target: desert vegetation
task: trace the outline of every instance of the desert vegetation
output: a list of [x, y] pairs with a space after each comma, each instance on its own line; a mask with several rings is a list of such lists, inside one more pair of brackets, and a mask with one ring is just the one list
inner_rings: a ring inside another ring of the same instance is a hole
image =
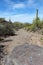
[[38, 16], [38, 9], [36, 12], [36, 18], [34, 18], [31, 25], [26, 25], [25, 28], [29, 31], [35, 31], [33, 32], [37, 31], [41, 31], [41, 34], [43, 34], [43, 20], [41, 20]]
[[13, 23], [11, 20], [7, 21], [3, 18], [0, 18], [0, 40], [3, 40], [3, 37], [10, 36], [10, 35], [14, 35], [15, 33], [15, 29], [16, 31], [22, 28], [27, 29], [25, 30], [29, 31], [33, 32], [32, 31], [34, 32], [39, 31], [43, 36], [43, 20], [41, 20], [38, 16], [38, 10], [37, 8], [36, 14], [36, 18], [33, 19], [32, 23], [27, 23], [29, 22], [24, 23], [16, 22]]
[[[5, 20], [5, 18], [0, 18], [0, 61], [3, 60], [4, 57], [6, 56], [7, 54], [10, 54], [14, 48], [15, 46], [20, 45], [25, 43], [27, 44], [28, 43], [28, 44], [32, 44], [33, 45], [43, 46], [43, 20], [42, 20], [38, 17], [38, 8], [36, 12], [36, 17], [33, 19], [32, 23], [28, 23], [27, 21], [26, 23], [22, 23], [17, 21], [16, 22], [14, 22], [10, 20], [9, 21]], [[17, 34], [17, 36], [14, 36], [15, 34]], [[1, 64], [0, 65], [3, 65], [3, 63]], [[3, 43], [1, 44], [1, 43]], [[4, 40], [4, 41], [3, 41]], [[0, 62], [1, 63], [1, 62]]]
[[2, 38], [12, 35], [16, 34], [15, 33], [15, 32], [13, 28], [13, 25], [11, 21], [7, 21], [3, 18], [0, 18], [0, 41], [4, 39]]

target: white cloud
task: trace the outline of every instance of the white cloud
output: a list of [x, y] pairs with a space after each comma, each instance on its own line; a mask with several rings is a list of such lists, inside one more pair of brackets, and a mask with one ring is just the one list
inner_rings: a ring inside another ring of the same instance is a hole
[[36, 0], [28, 0], [27, 4], [28, 3], [27, 5], [30, 7], [28, 8], [37, 8], [38, 5], [39, 4], [34, 1]]
[[21, 3], [16, 3], [10, 0], [4, 0], [10, 7], [11, 8], [13, 9], [18, 8], [16, 9], [20, 8], [24, 8], [25, 6], [25, 4], [20, 2]]
[[31, 23], [33, 19], [35, 16], [34, 14], [29, 14], [31, 15], [27, 14], [24, 14], [12, 15], [10, 13], [6, 13], [4, 14], [0, 14], [0, 17], [3, 17], [7, 20], [9, 20], [9, 17], [13, 22], [16, 21], [23, 22], [27, 22]]
[[35, 15], [34, 14], [28, 15], [30, 14], [17, 14], [19, 15], [14, 15], [10, 16], [11, 20], [14, 22], [15, 21], [26, 22], [30, 22], [31, 23]]
[[37, 6], [37, 2], [36, 4], [35, 0], [28, 0], [25, 4], [25, 2], [14, 3], [16, 2], [9, 0], [4, 0], [10, 7], [11, 9], [15, 9], [16, 7], [16, 9], [20, 8], [24, 8], [28, 6], [30, 8], [34, 8], [32, 7], [36, 8]]
[[34, 0], [28, 0], [28, 2], [30, 5], [34, 3]]
[[[16, 15], [12, 17], [12, 21], [14, 19], [14, 21], [26, 22], [32, 22], [32, 21], [34, 17], [31, 13], [31, 15], [27, 14], [18, 14], [20, 15]], [[15, 18], [13, 18], [13, 17], [14, 17]]]
[[13, 5], [13, 8], [24, 8], [25, 6], [26, 5], [22, 3], [18, 3], [18, 4]]

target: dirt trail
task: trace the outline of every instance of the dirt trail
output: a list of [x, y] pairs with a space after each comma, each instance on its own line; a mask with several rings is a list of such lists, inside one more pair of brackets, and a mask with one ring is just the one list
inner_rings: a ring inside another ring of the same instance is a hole
[[[20, 45], [14, 48], [11, 54], [8, 56], [7, 57], [5, 64], [6, 65], [43, 65], [43, 47], [40, 47], [36, 45], [22, 44], [24, 45]], [[8, 60], [9, 60], [9, 61], [8, 62]]]
[[13, 36], [8, 37], [10, 38], [6, 38], [6, 40], [0, 44], [8, 45], [7, 49], [10, 54], [11, 52], [14, 48], [15, 47], [18, 45], [21, 45], [25, 43], [33, 44], [38, 45], [40, 46], [43, 42], [43, 40], [41, 43], [41, 40], [40, 40], [42, 36], [43, 35], [41, 35], [37, 33], [29, 32], [25, 31], [27, 30], [21, 29], [15, 33], [18, 35]]

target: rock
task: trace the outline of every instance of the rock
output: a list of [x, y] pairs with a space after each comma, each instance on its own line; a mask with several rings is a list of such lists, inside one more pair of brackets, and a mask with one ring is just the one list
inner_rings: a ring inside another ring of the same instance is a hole
[[43, 47], [36, 46], [34, 45], [33, 45], [26, 44], [22, 45], [15, 47], [11, 54], [12, 55], [8, 55], [5, 60], [5, 65], [43, 65]]

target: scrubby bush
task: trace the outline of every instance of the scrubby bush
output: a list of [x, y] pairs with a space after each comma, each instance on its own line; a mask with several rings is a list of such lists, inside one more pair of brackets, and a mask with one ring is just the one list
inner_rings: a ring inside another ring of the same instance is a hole
[[[25, 24], [25, 26], [24, 26], [26, 30], [32, 31], [36, 32], [34, 31], [42, 30], [43, 30], [43, 25], [43, 20], [40, 20], [39, 17], [37, 18], [35, 18], [32, 23], [31, 25]], [[42, 31], [42, 35], [43, 33], [43, 31]]]
[[35, 31], [39, 29], [40, 27], [40, 19], [38, 18], [34, 20], [33, 19], [32, 28], [34, 32], [34, 28], [35, 30]]
[[23, 26], [24, 29], [28, 31], [29, 29], [30, 31], [30, 27], [32, 25], [29, 23], [24, 23]]
[[[38, 18], [38, 9], [36, 9], [36, 18], [33, 20], [32, 25], [29, 26], [27, 23], [27, 26], [25, 25], [26, 28], [28, 25], [28, 30], [35, 31], [43, 29], [43, 20], [40, 20], [39, 16]], [[43, 34], [43, 31], [42, 32]]]
[[35, 19], [34, 18], [32, 25], [28, 28], [32, 31], [36, 31], [42, 28], [42, 24], [39, 18]]
[[5, 35], [14, 35], [14, 33], [15, 33], [13, 28], [11, 24], [9, 24], [9, 23], [5, 25]]
[[4, 29], [5, 29], [3, 25], [1, 23], [0, 25], [0, 41], [3, 40], [4, 33]]
[[0, 41], [2, 37], [11, 36], [9, 35], [14, 35], [15, 33], [15, 31], [14, 31], [12, 23], [8, 22], [5, 20], [0, 20]]
[[43, 27], [43, 20], [42, 20], [40, 25], [42, 30]]
[[43, 29], [41, 29], [41, 32], [43, 36]]
[[0, 36], [3, 36], [4, 35], [5, 27], [4, 25], [0, 24]]
[[14, 28], [17, 30], [23, 28], [23, 24], [19, 22], [14, 22]]

